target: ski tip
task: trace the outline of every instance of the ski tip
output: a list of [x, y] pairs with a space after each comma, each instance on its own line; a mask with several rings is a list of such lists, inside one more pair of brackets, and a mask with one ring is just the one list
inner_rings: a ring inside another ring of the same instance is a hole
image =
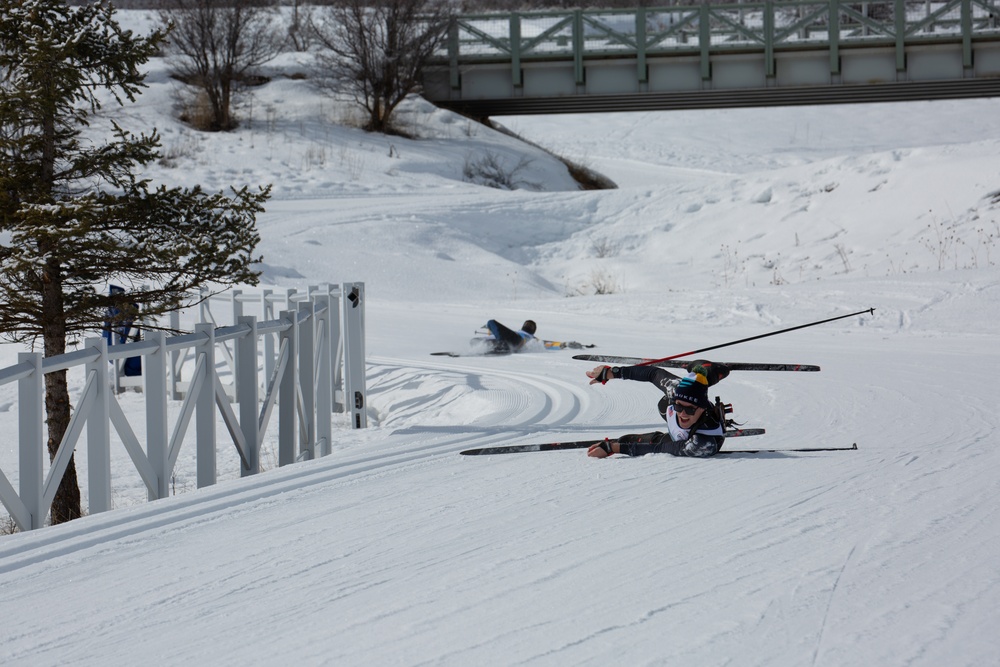
[[724, 437], [744, 437], [749, 436], [764, 435], [767, 431], [763, 428], [739, 428], [722, 433]]
[[478, 455], [482, 453], [482, 449], [471, 449], [469, 450], [460, 451], [459, 453], [461, 455]]

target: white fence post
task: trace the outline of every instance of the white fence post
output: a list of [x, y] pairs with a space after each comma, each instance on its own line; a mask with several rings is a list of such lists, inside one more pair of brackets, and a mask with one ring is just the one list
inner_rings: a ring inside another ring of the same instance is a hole
[[95, 378], [96, 402], [87, 418], [87, 439], [89, 502], [89, 510], [91, 514], [107, 511], [111, 509], [112, 503], [111, 497], [110, 404], [112, 394], [110, 385], [108, 349], [107, 340], [101, 336], [85, 340], [85, 347], [95, 349], [98, 353], [97, 357], [86, 364], [87, 376], [94, 372]]
[[[240, 318], [244, 316], [244, 312], [243, 303], [241, 299], [243, 291], [239, 289], [232, 289], [229, 296], [231, 305], [232, 319], [233, 324], [239, 322]], [[239, 386], [241, 369], [239, 363], [236, 363], [233, 368], [233, 386]], [[256, 366], [254, 374], [256, 378]]]
[[243, 316], [237, 324], [250, 328], [247, 332], [241, 334], [236, 340], [236, 365], [242, 368], [241, 375], [242, 382], [236, 386], [236, 400], [239, 404], [239, 421], [246, 448], [245, 454], [246, 460], [240, 471], [243, 477], [259, 473], [260, 469], [259, 453], [260, 449], [260, 442], [258, 414], [258, 403], [259, 399], [258, 384], [256, 375], [258, 342], [257, 321], [254, 316]]
[[365, 364], [364, 314], [365, 296], [363, 282], [343, 283], [343, 302], [345, 342], [345, 370], [346, 402], [351, 415], [351, 422], [354, 429], [367, 428]]
[[203, 375], [196, 406], [196, 434], [197, 484], [198, 488], [214, 485], [217, 479], [216, 429], [215, 422], [216, 388], [217, 383], [215, 368], [215, 327], [209, 323], [198, 323], [194, 331], [205, 339], [195, 350], [196, 368], [203, 368]]
[[278, 464], [282, 466], [295, 462], [298, 437], [296, 429], [296, 414], [298, 407], [297, 377], [299, 328], [296, 310], [286, 310], [281, 312], [281, 317], [288, 325], [279, 337], [279, 354], [282, 358], [283, 369], [278, 385], [278, 435], [279, 439]]
[[331, 320], [335, 319], [331, 312], [332, 301], [329, 286], [325, 286], [315, 298], [316, 358], [316, 410], [315, 421], [316, 425], [315, 442], [319, 449], [318, 456], [326, 456], [332, 452], [332, 421], [334, 382], [332, 369], [330, 335], [331, 337]]
[[[275, 337], [271, 334], [264, 334], [263, 339], [264, 360], [263, 367], [263, 377], [265, 381], [272, 376], [275, 362]], [[264, 289], [261, 294], [262, 308], [262, 322], [275, 320], [273, 300], [274, 300], [272, 289]]]
[[332, 410], [338, 413], [345, 412], [347, 402], [344, 384], [342, 318], [341, 298], [342, 294], [341, 288], [336, 286], [330, 286], [329, 292], [330, 298], [330, 318], [329, 349], [331, 357], [332, 375]]
[[148, 337], [156, 346], [155, 351], [145, 356], [143, 366], [144, 389], [146, 406], [147, 455], [156, 477], [156, 490], [148, 490], [149, 501], [169, 497], [169, 480], [171, 472], [169, 462], [169, 442], [167, 418], [167, 357], [164, 331], [150, 331]]
[[298, 368], [297, 386], [299, 387], [299, 404], [301, 408], [299, 443], [299, 458], [312, 459], [316, 457], [313, 447], [316, 429], [315, 410], [315, 307], [310, 287], [310, 300], [298, 304], [299, 319], [305, 323], [298, 326], [298, 363], [294, 365]]
[[[170, 396], [171, 400], [181, 400], [182, 393], [179, 387], [179, 382], [181, 378], [181, 366], [186, 355], [180, 350], [172, 350], [170, 353]], [[181, 330], [180, 323], [180, 311], [175, 310], [169, 313], [169, 325], [172, 332], [177, 332]]]
[[19, 443], [20, 477], [19, 481], [20, 497], [28, 512], [28, 525], [21, 528], [34, 529], [42, 527], [49, 509], [43, 506], [43, 458], [45, 450], [45, 443], [43, 434], [44, 378], [42, 367], [42, 353], [19, 353], [18, 361], [30, 363], [33, 368], [31, 373], [18, 381]]
[[203, 287], [200, 291], [200, 295], [202, 299], [199, 304], [199, 322], [211, 322], [215, 325], [215, 320], [210, 309], [210, 299], [207, 295], [208, 289]]

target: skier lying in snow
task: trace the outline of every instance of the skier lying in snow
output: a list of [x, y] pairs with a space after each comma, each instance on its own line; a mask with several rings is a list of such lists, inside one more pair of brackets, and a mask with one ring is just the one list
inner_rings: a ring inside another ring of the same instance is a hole
[[495, 352], [517, 352], [529, 342], [535, 340], [536, 323], [531, 320], [526, 320], [519, 331], [515, 331], [492, 319], [487, 322], [486, 326], [490, 331], [493, 337], [491, 343]]
[[658, 403], [659, 413], [667, 423], [667, 432], [625, 435], [615, 440], [606, 440], [589, 448], [587, 456], [603, 458], [620, 453], [635, 457], [651, 453], [667, 453], [677, 456], [710, 457], [718, 453], [724, 441], [724, 415], [717, 414], [707, 395], [707, 388], [728, 376], [730, 370], [724, 365], [697, 359], [688, 366], [689, 374], [682, 379], [659, 367], [642, 365], [621, 367], [598, 366], [586, 374], [592, 379], [590, 384], [605, 383], [614, 378], [652, 382], [665, 393]]

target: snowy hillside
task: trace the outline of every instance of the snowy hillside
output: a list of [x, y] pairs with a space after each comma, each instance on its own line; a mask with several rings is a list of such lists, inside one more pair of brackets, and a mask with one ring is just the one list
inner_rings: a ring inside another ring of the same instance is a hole
[[[179, 125], [172, 117], [173, 86], [161, 61], [150, 63], [150, 89], [118, 118], [130, 129], [159, 128], [166, 158], [147, 174], [156, 181], [220, 187], [274, 183], [274, 197], [260, 221], [264, 283], [284, 287], [358, 280], [366, 282], [370, 428], [356, 431], [339, 422], [334, 455], [239, 480], [232, 448], [220, 437], [220, 485], [194, 491], [193, 450], [181, 451], [175, 497], [149, 504], [124, 454], [114, 460], [117, 510], [27, 534], [0, 537], [0, 664], [9, 665], [239, 664], [376, 665], [986, 666], [998, 662], [1000, 607], [1000, 434], [997, 334], [1000, 304], [1000, 100], [497, 119], [514, 133], [611, 178], [618, 190], [579, 191], [558, 159], [415, 99], [404, 111], [416, 138], [373, 136], [340, 124], [350, 113], [295, 75], [308, 65], [302, 54], [287, 54], [243, 110], [245, 125], [230, 135], [201, 135]], [[595, 461], [576, 451], [485, 457], [458, 456], [467, 447], [613, 436], [661, 429], [655, 387], [621, 380], [591, 387], [571, 351], [529, 352], [508, 357], [432, 357], [431, 351], [467, 349], [469, 337], [490, 317], [515, 326], [530, 316], [542, 338], [590, 343], [601, 354], [664, 356], [872, 307], [874, 313], [712, 352], [713, 360], [818, 363], [821, 373], [734, 373], [712, 390], [735, 405], [737, 421], [767, 428], [766, 436], [727, 441], [726, 449], [859, 446], [852, 452], [734, 454], [705, 461], [653, 456]], [[502, 191], [463, 181], [463, 168], [488, 154], [513, 167], [526, 157], [523, 189]], [[0, 429], [17, 432], [16, 384], [0, 387]], [[0, 440], [0, 467], [16, 486], [16, 439]], [[141, 419], [141, 395], [121, 398], [130, 418]], [[0, 363], [12, 363], [19, 349], [7, 346]]]

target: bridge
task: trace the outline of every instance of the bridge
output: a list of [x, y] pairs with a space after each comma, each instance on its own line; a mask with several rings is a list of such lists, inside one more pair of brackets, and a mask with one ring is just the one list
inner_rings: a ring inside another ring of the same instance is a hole
[[458, 16], [451, 24], [445, 42], [424, 71], [424, 96], [435, 104], [475, 117], [506, 115], [826, 104], [1000, 96], [1000, 0], [884, 0], [861, 2], [838, 0], [769, 0], [726, 5], [708, 4], [623, 10], [557, 11]]

